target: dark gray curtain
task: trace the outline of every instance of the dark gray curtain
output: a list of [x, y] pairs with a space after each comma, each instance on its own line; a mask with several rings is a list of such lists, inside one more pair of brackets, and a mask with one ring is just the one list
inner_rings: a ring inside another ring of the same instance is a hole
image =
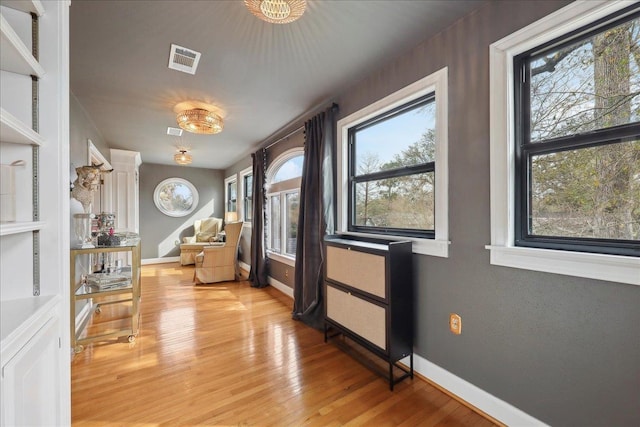
[[252, 287], [262, 288], [268, 286], [268, 278], [269, 270], [268, 259], [265, 255], [265, 240], [266, 212], [265, 208], [266, 198], [266, 194], [264, 190], [266, 161], [266, 150], [262, 149], [252, 154], [253, 164], [253, 198], [252, 202], [253, 210], [253, 218], [251, 242], [251, 270], [249, 275], [249, 279]]
[[334, 219], [333, 150], [335, 139], [335, 118], [338, 106], [334, 104], [330, 109], [317, 115], [305, 123], [305, 151], [300, 196], [295, 272], [293, 318], [317, 329], [322, 329], [324, 316], [323, 286], [324, 274], [324, 258], [323, 237], [334, 232]]

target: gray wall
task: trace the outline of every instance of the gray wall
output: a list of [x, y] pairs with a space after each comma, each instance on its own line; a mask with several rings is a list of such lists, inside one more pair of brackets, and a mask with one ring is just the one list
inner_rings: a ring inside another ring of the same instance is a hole
[[[445, 66], [449, 66], [449, 190], [450, 256], [446, 258], [415, 255], [416, 353], [434, 363], [548, 424], [558, 426], [639, 426], [640, 419], [640, 287], [489, 265], [489, 251], [483, 247], [490, 243], [489, 84], [488, 45], [563, 6], [567, 1], [496, 1], [471, 14], [436, 36], [363, 79], [358, 85], [342, 93], [336, 100], [340, 106], [340, 117], [346, 116], [395, 91]], [[449, 312], [460, 313], [464, 332], [457, 337], [448, 331]]]
[[[141, 253], [143, 259], [148, 259], [179, 256], [179, 247], [174, 245], [176, 241], [181, 241], [183, 236], [193, 236], [193, 222], [197, 219], [208, 217], [224, 218], [224, 176], [221, 170], [143, 163], [140, 167], [140, 232], [142, 248]], [[195, 186], [199, 194], [199, 205], [193, 213], [184, 217], [170, 217], [165, 215], [158, 210], [153, 201], [153, 194], [156, 187], [162, 180], [174, 177], [186, 179]]]
[[105, 158], [110, 161], [110, 151], [108, 146], [101, 135], [97, 130], [92, 121], [74, 95], [70, 92], [70, 167], [74, 170], [70, 171], [70, 176], [75, 176], [75, 167], [79, 167], [87, 164], [88, 155], [87, 140], [91, 139], [93, 143]]

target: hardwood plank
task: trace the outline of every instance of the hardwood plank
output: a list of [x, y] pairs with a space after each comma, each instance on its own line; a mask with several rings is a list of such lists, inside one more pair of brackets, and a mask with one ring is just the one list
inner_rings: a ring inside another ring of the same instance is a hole
[[[197, 286], [192, 285], [193, 267], [181, 267], [177, 264], [143, 265], [140, 333], [135, 343], [111, 341], [89, 344], [83, 352], [75, 355], [72, 362], [72, 419], [75, 426], [135, 425], [142, 426], [250, 425], [288, 425], [327, 426], [360, 425], [491, 426], [495, 425], [426, 382], [417, 378], [400, 382], [391, 393], [387, 381], [370, 368], [384, 368], [377, 359], [349, 340], [336, 339], [325, 345], [322, 333], [291, 319], [292, 301], [273, 288], [253, 289], [246, 281]], [[92, 333], [102, 326], [117, 327], [119, 322], [107, 320], [125, 314], [131, 308], [126, 304], [103, 305], [101, 314], [94, 316], [87, 330]]]

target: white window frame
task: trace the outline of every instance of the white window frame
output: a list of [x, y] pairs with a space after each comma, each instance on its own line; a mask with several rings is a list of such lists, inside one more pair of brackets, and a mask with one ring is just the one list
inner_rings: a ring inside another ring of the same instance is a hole
[[513, 60], [515, 56], [587, 25], [635, 3], [631, 1], [613, 1], [593, 0], [575, 2], [532, 24], [490, 45], [490, 156], [491, 216], [491, 244], [485, 247], [491, 251], [490, 262], [495, 265], [595, 279], [640, 285], [640, 258], [634, 257], [521, 247], [516, 247], [514, 243], [515, 225], [514, 191], [515, 173], [515, 136]]
[[[449, 240], [448, 227], [448, 71], [445, 67], [401, 89], [338, 121], [337, 130], [337, 232], [343, 234], [393, 240], [413, 240], [413, 253], [443, 257], [448, 257]], [[435, 131], [435, 239], [400, 236], [392, 236], [369, 233], [353, 232], [348, 231], [348, 130], [352, 127], [430, 93], [435, 93], [436, 122]]]
[[242, 202], [238, 205], [238, 212], [239, 220], [241, 220], [245, 223], [245, 227], [252, 227], [252, 221], [247, 221], [246, 218], [245, 205], [244, 201], [245, 197], [245, 187], [244, 185], [245, 181], [245, 177], [253, 174], [253, 167], [249, 167], [239, 172], [240, 178], [239, 182], [241, 184], [238, 190], [238, 200]]
[[238, 208], [238, 197], [239, 193], [237, 185], [237, 174], [235, 174], [224, 179], [224, 189], [225, 194], [224, 201], [224, 213], [225, 211], [224, 219], [226, 220], [227, 215], [228, 211], [229, 194], [228, 190], [229, 184], [235, 182], [236, 184], [236, 211], [235, 211], [238, 215], [238, 219], [240, 219]]
[[[280, 194], [281, 219], [281, 238], [285, 235], [284, 231], [286, 228], [286, 217], [284, 213], [286, 212], [286, 195], [292, 193], [296, 192], [300, 195], [300, 188], [295, 189], [287, 189], [273, 193], [270, 192], [270, 185], [272, 180], [282, 165], [292, 158], [302, 155], [304, 156], [304, 147], [295, 147], [285, 151], [276, 158], [269, 166], [266, 173], [266, 192], [268, 215], [269, 219], [271, 217], [270, 210], [271, 209], [270, 196], [276, 194]], [[291, 267], [295, 267], [295, 256], [291, 256], [283, 253], [282, 254], [274, 252], [267, 248], [266, 251], [268, 257]], [[286, 244], [285, 239], [282, 239], [282, 247]], [[270, 229], [265, 229], [266, 234], [270, 232]]]

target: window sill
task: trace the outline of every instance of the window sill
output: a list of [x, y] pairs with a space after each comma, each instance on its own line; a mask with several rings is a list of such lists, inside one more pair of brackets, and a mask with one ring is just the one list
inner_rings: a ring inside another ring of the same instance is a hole
[[363, 237], [380, 239], [392, 241], [412, 241], [413, 243], [412, 250], [414, 254], [418, 254], [448, 258], [448, 249], [451, 241], [442, 240], [426, 239], [398, 236], [391, 236], [367, 233], [349, 232], [344, 232], [339, 232], [338, 234]]
[[267, 252], [267, 254], [268, 258], [287, 265], [291, 267], [295, 267], [295, 258], [279, 254], [272, 252]]
[[487, 245], [486, 249], [491, 251], [491, 264], [496, 265], [572, 276], [630, 284], [640, 285], [640, 258], [611, 255], [584, 253], [544, 249]]

